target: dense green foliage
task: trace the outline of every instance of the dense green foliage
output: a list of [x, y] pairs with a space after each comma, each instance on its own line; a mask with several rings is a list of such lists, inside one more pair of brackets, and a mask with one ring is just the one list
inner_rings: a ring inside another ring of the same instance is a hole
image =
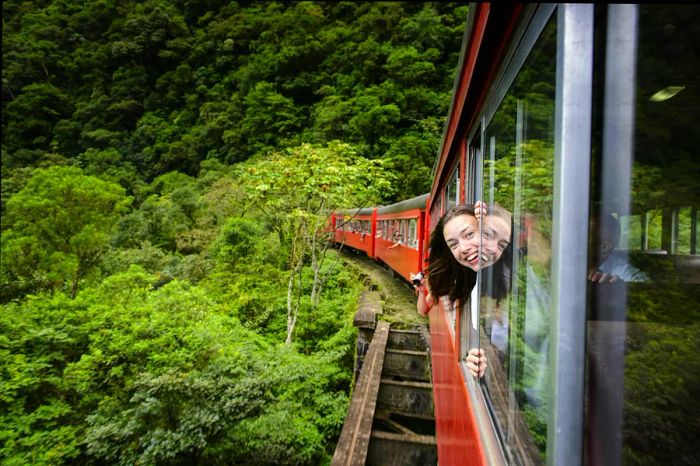
[[152, 276], [136, 265], [126, 272], [114, 275], [100, 285], [80, 292], [74, 301], [63, 294], [36, 297], [4, 306], [2, 318], [2, 450], [3, 464], [88, 464], [99, 461], [111, 464], [236, 464], [241, 463], [272, 464], [306, 464], [319, 462], [326, 456], [326, 443], [337, 432], [347, 410], [347, 390], [350, 374], [343, 360], [353, 348], [353, 331], [336, 318], [336, 332], [317, 353], [307, 356], [266, 340], [244, 327], [227, 306], [209, 297], [210, 290], [177, 280], [153, 291]]
[[389, 202], [425, 193], [446, 112], [467, 13], [466, 6], [447, 3], [137, 1], [8, 1], [3, 2], [2, 148], [0, 305], [0, 461], [3, 465], [56, 464], [324, 464], [330, 460], [347, 409], [352, 377], [355, 334], [351, 320], [361, 284], [327, 244], [326, 218], [331, 209]]
[[3, 169], [59, 163], [74, 163], [108, 175], [134, 191], [133, 171], [149, 179], [174, 170], [196, 177], [208, 157], [228, 163], [244, 160], [257, 152], [297, 145], [302, 142], [323, 144], [338, 139], [355, 144], [364, 157], [389, 159], [400, 172], [401, 199], [428, 191], [429, 175], [450, 97], [467, 7], [448, 3], [346, 2], [226, 2], [149, 0], [145, 2], [85, 1], [3, 2]]

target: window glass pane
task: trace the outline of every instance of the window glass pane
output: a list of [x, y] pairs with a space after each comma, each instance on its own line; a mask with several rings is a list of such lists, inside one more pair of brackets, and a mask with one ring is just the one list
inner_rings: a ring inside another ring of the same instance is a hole
[[446, 195], [446, 211], [457, 204], [459, 200], [459, 164], [452, 174], [449, 182], [448, 183]]
[[619, 248], [623, 250], [638, 250], [642, 249], [642, 224], [640, 215], [628, 215], [619, 217], [620, 232]]
[[477, 169], [477, 161], [480, 160], [481, 148], [480, 130], [477, 130], [477, 135], [471, 143], [469, 150], [468, 171], [465, 182], [465, 198], [467, 203], [472, 203], [476, 202], [478, 183], [474, 182], [470, 184], [470, 180], [478, 180]]
[[[605, 141], [594, 139], [593, 167], [617, 167], [613, 170], [598, 169], [592, 173], [590, 247], [589, 316], [587, 338], [586, 423], [585, 464], [649, 465], [653, 464], [700, 465], [697, 443], [700, 433], [700, 258], [692, 247], [697, 240], [694, 214], [700, 205], [700, 169], [698, 119], [700, 104], [700, 55], [697, 51], [700, 40], [700, 8], [696, 5], [641, 5], [625, 10], [636, 19], [637, 33], [629, 36], [633, 46], [628, 53], [636, 53], [636, 82], [625, 75], [618, 81], [633, 87], [634, 107], [629, 111], [634, 127], [628, 162], [618, 163], [626, 154], [602, 153]], [[603, 114], [619, 92], [603, 88], [604, 80], [600, 79], [594, 124], [604, 127], [614, 118], [615, 107]], [[625, 178], [630, 180], [630, 192], [608, 196], [607, 186], [619, 186]], [[608, 62], [620, 56], [613, 50], [607, 50]], [[610, 17], [616, 10], [611, 6], [602, 9]], [[615, 137], [615, 131], [609, 131], [606, 137]]]
[[692, 222], [692, 207], [678, 208], [677, 218], [678, 237], [676, 247], [676, 254], [691, 254]]
[[409, 222], [409, 241], [408, 246], [414, 249], [417, 249], [416, 225], [416, 220], [412, 218]]
[[651, 209], [644, 212], [645, 220], [645, 234], [646, 240], [644, 249], [654, 251], [662, 251], [662, 246], [661, 235], [662, 227], [661, 223], [662, 219], [662, 213], [661, 209]]
[[551, 17], [484, 131], [483, 199], [488, 205], [488, 214], [481, 223], [482, 261], [480, 299], [481, 347], [486, 350], [490, 366], [480, 385], [491, 406], [507, 457], [512, 464], [541, 464], [545, 461], [548, 413], [547, 384], [551, 239], [553, 203], [555, 83], [556, 77], [556, 17]]

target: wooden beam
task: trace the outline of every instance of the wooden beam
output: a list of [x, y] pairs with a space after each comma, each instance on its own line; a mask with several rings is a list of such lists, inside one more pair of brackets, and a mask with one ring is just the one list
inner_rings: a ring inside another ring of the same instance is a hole
[[377, 324], [372, 341], [366, 355], [361, 373], [355, 388], [349, 409], [332, 461], [331, 466], [364, 466], [367, 455], [379, 388], [390, 324], [382, 320]]

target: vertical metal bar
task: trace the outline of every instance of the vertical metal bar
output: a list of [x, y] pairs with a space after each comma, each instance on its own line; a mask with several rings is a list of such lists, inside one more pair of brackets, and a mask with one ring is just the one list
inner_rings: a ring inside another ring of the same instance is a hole
[[592, 99], [593, 44], [594, 6], [590, 4], [562, 4], [558, 11], [555, 147], [554, 196], [552, 251], [552, 286], [550, 338], [550, 413], [547, 431], [547, 465], [576, 465], [582, 463], [584, 380], [585, 354], [587, 259]]
[[697, 235], [698, 211], [694, 206], [691, 210], [691, 231], [690, 236], [690, 254], [697, 254]]
[[[637, 39], [637, 5], [609, 5], [607, 19], [605, 61], [604, 111], [601, 172], [601, 197], [600, 209], [602, 213], [617, 213], [619, 217], [631, 214], [631, 195], [634, 146]], [[624, 385], [624, 368], [625, 338], [618, 336], [626, 333], [625, 322], [617, 322], [613, 328], [611, 322], [591, 333], [591, 344], [597, 345], [602, 365], [591, 364], [593, 382], [587, 391], [590, 410], [588, 432], [590, 449], [587, 453], [588, 461], [597, 464], [620, 464], [622, 460], [622, 441]], [[626, 303], [626, 288], [620, 288], [617, 294], [620, 303]], [[627, 250], [618, 250], [615, 254], [626, 259]], [[625, 306], [621, 305], [616, 314], [626, 316]], [[614, 327], [616, 332], [608, 334]]]
[[677, 208], [672, 211], [671, 216], [671, 254], [678, 254], [679, 244], [679, 215], [681, 209]]
[[[484, 161], [484, 154], [486, 150], [485, 131], [485, 123], [482, 117], [479, 141], [480, 145], [476, 162], [476, 179], [480, 181], [474, 185], [476, 186], [475, 200], [483, 200], [483, 195], [484, 189], [483, 185]], [[481, 348], [480, 335], [478, 327], [480, 320], [480, 308], [479, 291], [482, 285], [482, 274], [478, 272], [476, 283], [471, 295], [472, 307], [472, 320], [471, 331], [475, 337], [474, 341], [477, 343], [477, 347]]]
[[[516, 129], [514, 191], [513, 213], [512, 219], [513, 225], [511, 235], [512, 239], [511, 246], [513, 252], [511, 267], [511, 297], [510, 308], [508, 313], [509, 327], [508, 342], [515, 342], [523, 334], [519, 324], [520, 320], [516, 317], [521, 311], [521, 295], [519, 275], [519, 267], [521, 262], [520, 247], [520, 240], [522, 213], [522, 175], [523, 143], [525, 139], [525, 101], [518, 98], [516, 110]], [[517, 380], [518, 374], [522, 369], [521, 364], [522, 357], [518, 355], [519, 351], [515, 350], [514, 345], [510, 345], [508, 351], [508, 382], [510, 386]], [[518, 404], [514, 390], [509, 390], [508, 397], [508, 424], [507, 437], [509, 441], [516, 435], [512, 430], [515, 425], [515, 414]]]
[[643, 224], [642, 227], [642, 250], [649, 250], [649, 212], [645, 211], [643, 214], [642, 219]]
[[608, 9], [608, 17], [606, 47], [606, 59], [604, 117], [602, 159], [602, 187], [601, 198], [605, 211], [616, 212], [622, 216], [630, 214], [631, 198], [631, 184], [634, 147], [635, 108], [637, 40], [637, 5], [610, 5]]

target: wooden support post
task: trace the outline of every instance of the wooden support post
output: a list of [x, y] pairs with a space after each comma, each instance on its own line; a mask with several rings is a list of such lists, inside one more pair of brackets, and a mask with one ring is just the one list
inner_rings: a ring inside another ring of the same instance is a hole
[[356, 383], [348, 413], [332, 461], [331, 466], [363, 466], [366, 460], [379, 388], [386, 345], [388, 338], [390, 323], [382, 321], [377, 324], [372, 341], [367, 352], [359, 379]]

